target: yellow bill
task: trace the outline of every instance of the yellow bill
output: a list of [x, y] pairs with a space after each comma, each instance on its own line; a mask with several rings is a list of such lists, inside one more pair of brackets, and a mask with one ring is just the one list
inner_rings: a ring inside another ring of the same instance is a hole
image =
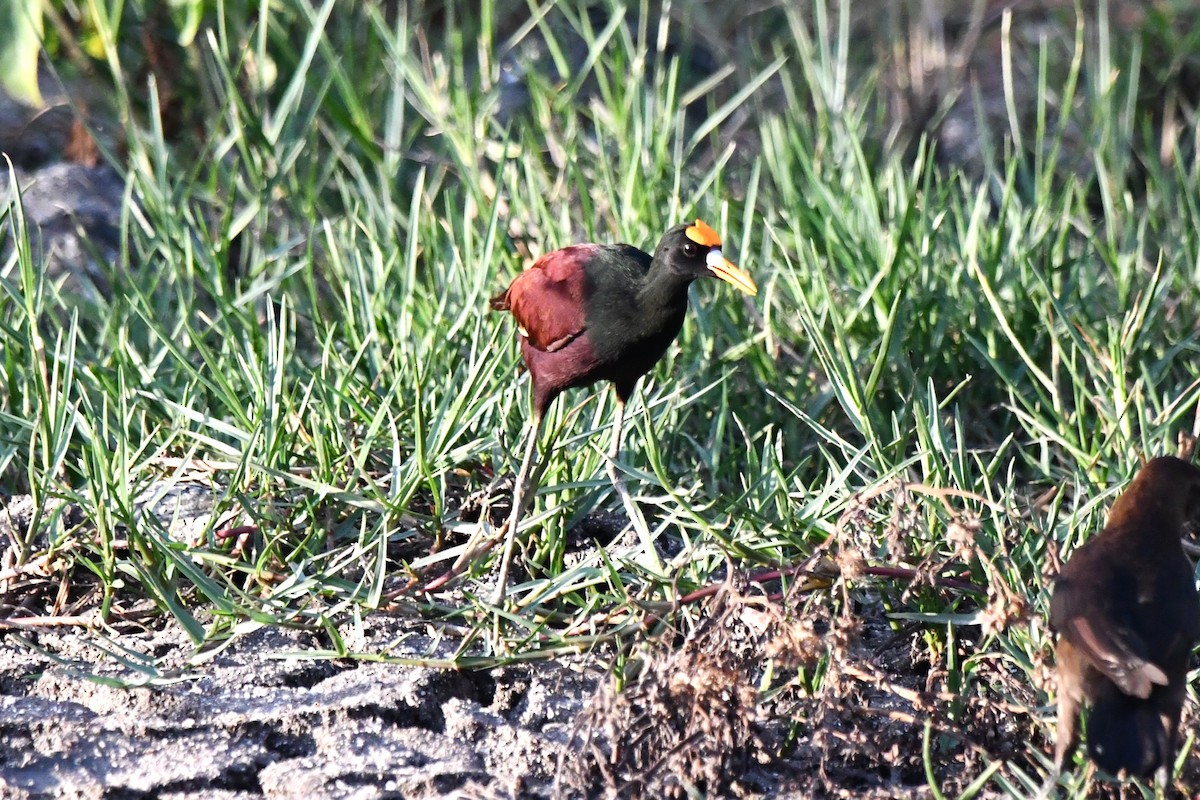
[[755, 296], [758, 291], [756, 284], [749, 274], [732, 263], [724, 257], [719, 247], [713, 247], [709, 252], [706, 258], [706, 264], [711, 272], [718, 278], [730, 284], [748, 295]]

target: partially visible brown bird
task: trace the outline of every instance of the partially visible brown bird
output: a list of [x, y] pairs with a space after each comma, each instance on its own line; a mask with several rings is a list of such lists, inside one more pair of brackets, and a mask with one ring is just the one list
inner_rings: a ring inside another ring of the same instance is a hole
[[564, 390], [607, 380], [615, 387], [617, 406], [607, 471], [639, 534], [648, 541], [645, 523], [628, 493], [615, 463], [621, 444], [625, 407], [640, 378], [658, 362], [681, 329], [686, 309], [688, 287], [699, 277], [716, 277], [753, 296], [758, 291], [753, 279], [723, 256], [719, 234], [699, 219], [694, 224], [680, 224], [665, 232], [653, 255], [627, 244], [608, 245], [588, 244], [570, 246], [545, 254], [512, 281], [508, 288], [490, 301], [492, 309], [511, 312], [518, 326], [522, 356], [532, 380], [534, 410], [522, 463], [517, 476], [494, 603], [500, 604], [506, 595], [507, 573], [518, 526], [531, 490], [530, 477], [541, 422], [552, 401]]
[[1080, 703], [1092, 704], [1085, 732], [1089, 756], [1104, 772], [1145, 777], [1155, 773], [1158, 784], [1165, 788], [1173, 765], [1190, 656], [1200, 636], [1200, 604], [1192, 566], [1180, 544], [1184, 525], [1200, 494], [1200, 468], [1175, 457], [1159, 457], [1146, 464], [1112, 506], [1105, 529], [1074, 552], [1055, 583], [1050, 608], [1050, 625], [1059, 635], [1056, 653], [1058, 680], [1058, 712], [1054, 783], [1077, 744]]

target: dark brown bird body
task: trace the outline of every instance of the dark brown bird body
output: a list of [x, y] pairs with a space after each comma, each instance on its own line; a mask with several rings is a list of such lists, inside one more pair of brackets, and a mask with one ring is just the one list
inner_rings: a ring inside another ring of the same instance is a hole
[[1055, 584], [1050, 610], [1050, 625], [1059, 635], [1056, 657], [1059, 680], [1056, 766], [1060, 772], [1077, 741], [1077, 716], [1081, 703], [1091, 703], [1086, 735], [1089, 755], [1105, 772], [1146, 776], [1157, 773], [1160, 784], [1165, 784], [1174, 756], [1190, 655], [1200, 636], [1200, 600], [1195, 587], [1193, 570], [1180, 541], [1192, 501], [1200, 497], [1200, 469], [1182, 459], [1163, 457], [1148, 462], [1114, 504], [1104, 530], [1073, 553]]

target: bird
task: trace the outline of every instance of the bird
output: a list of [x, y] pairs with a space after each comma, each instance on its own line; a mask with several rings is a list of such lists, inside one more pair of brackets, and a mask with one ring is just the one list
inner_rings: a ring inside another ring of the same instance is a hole
[[1200, 635], [1200, 605], [1191, 564], [1182, 546], [1183, 528], [1200, 497], [1200, 467], [1176, 457], [1158, 457], [1145, 464], [1114, 503], [1103, 530], [1073, 553], [1054, 583], [1049, 616], [1050, 627], [1058, 634], [1055, 659], [1058, 678], [1055, 769], [1042, 793], [1046, 795], [1078, 744], [1078, 715], [1083, 702], [1091, 705], [1086, 727], [1087, 752], [1094, 763], [1110, 775], [1155, 776], [1157, 784], [1165, 790], [1173, 765], [1190, 657]]
[[517, 325], [521, 355], [531, 380], [533, 407], [522, 462], [514, 482], [511, 512], [501, 529], [506, 541], [501, 557], [499, 581], [492, 598], [494, 606], [502, 604], [507, 593], [507, 576], [518, 527], [531, 493], [530, 477], [542, 421], [553, 401], [565, 390], [610, 381], [616, 394], [616, 409], [607, 461], [608, 474], [645, 546], [652, 548], [648, 530], [615, 465], [622, 442], [626, 406], [640, 379], [660, 360], [681, 329], [686, 312], [689, 286], [700, 277], [715, 277], [753, 297], [759, 290], [750, 275], [730, 262], [723, 253], [720, 236], [701, 219], [691, 224], [678, 224], [665, 232], [652, 255], [630, 244], [575, 244], [542, 255], [490, 301], [491, 310], [511, 313]]

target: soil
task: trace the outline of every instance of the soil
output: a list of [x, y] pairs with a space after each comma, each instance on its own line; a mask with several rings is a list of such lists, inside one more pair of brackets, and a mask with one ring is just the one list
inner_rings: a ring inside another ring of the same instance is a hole
[[[933, 765], [942, 788], [960, 790], [983, 770], [987, 759], [1011, 759], [1027, 768], [1028, 725], [985, 698], [924, 691], [929, 666], [913, 661], [916, 628], [896, 634], [873, 604], [860, 607], [864, 618], [829, 616], [825, 597], [814, 597], [797, 616], [760, 597], [707, 606], [705, 619], [681, 645], [669, 636], [635, 647], [626, 660], [627, 685], [618, 693], [611, 678], [612, 652], [478, 670], [423, 666], [401, 661], [451, 659], [457, 643], [432, 636], [432, 625], [383, 612], [346, 622], [334, 633], [359, 656], [337, 658], [328, 632], [254, 627], [211, 649], [196, 648], [180, 627], [164, 621], [107, 631], [54, 628], [6, 633], [0, 648], [0, 798], [193, 798], [219, 800], [274, 798], [608, 798], [673, 797], [854, 798], [932, 797], [920, 756], [925, 719], [953, 740]], [[758, 691], [767, 654], [778, 661], [784, 647], [801, 661], [820, 651], [831, 654], [823, 689], [812, 695], [793, 687], [765, 701]], [[968, 748], [947, 721], [948, 703], [956, 703], [976, 742]], [[688, 794], [697, 781], [704, 793]]]
[[[122, 632], [108, 640], [73, 630], [8, 635], [0, 649], [0, 796], [10, 798], [188, 798], [223, 800], [271, 798], [504, 798], [548, 796], [559, 754], [578, 710], [604, 673], [598, 659], [582, 657], [474, 672], [312, 656], [328, 644], [309, 632], [264, 628], [236, 638], [223, 649], [198, 656], [182, 630], [174, 627]], [[377, 613], [350, 630], [366, 648], [416, 656], [450, 656], [450, 646], [437, 644], [415, 630], [412, 621]], [[139, 671], [98, 665], [115, 663], [98, 648], [122, 654], [136, 665], [158, 660], [154, 685], [130, 689], [104, 681], [119, 671], [126, 682]], [[206, 662], [185, 670], [187, 660]]]

